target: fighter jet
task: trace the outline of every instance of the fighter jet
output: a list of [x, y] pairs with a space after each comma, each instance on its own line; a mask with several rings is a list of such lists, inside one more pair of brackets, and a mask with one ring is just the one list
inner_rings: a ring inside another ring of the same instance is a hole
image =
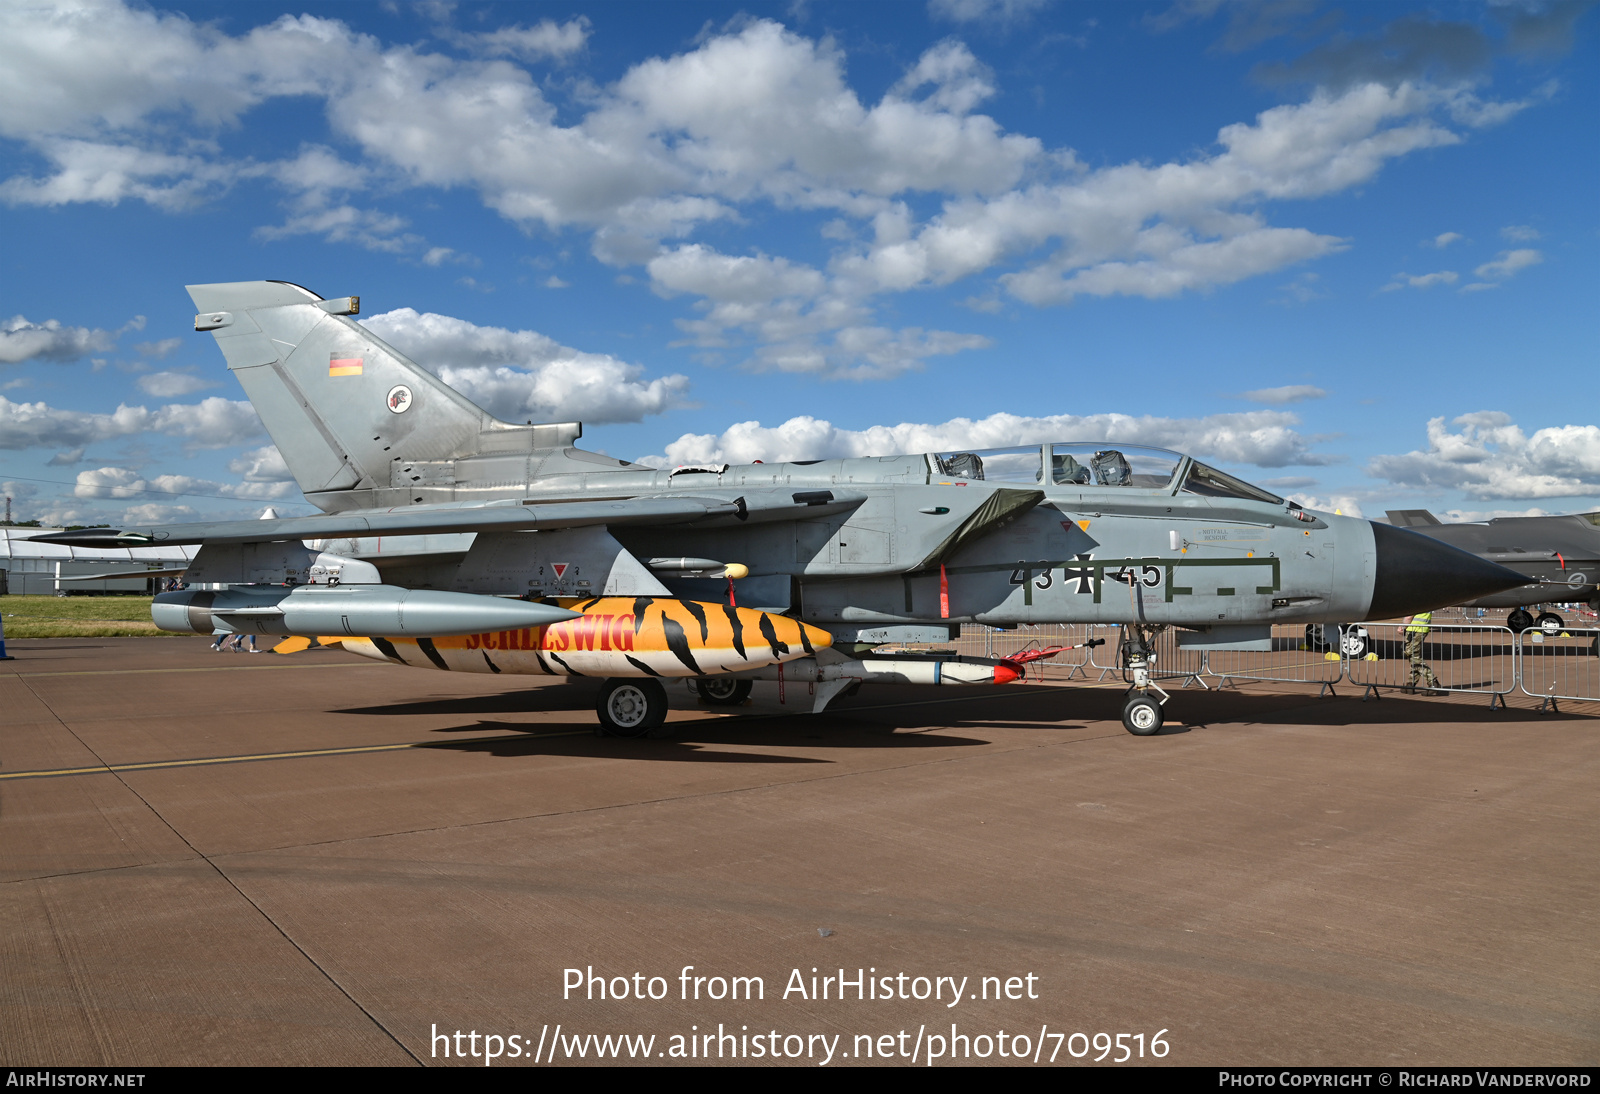
[[1560, 615], [1547, 609], [1536, 618], [1524, 606], [1587, 601], [1592, 609], [1600, 609], [1600, 512], [1561, 516], [1496, 518], [1483, 522], [1444, 524], [1428, 510], [1400, 510], [1386, 512], [1391, 526], [1408, 529], [1523, 573], [1529, 581], [1526, 585], [1467, 601], [1471, 606], [1516, 608], [1507, 616], [1507, 624], [1515, 633], [1537, 626], [1548, 633], [1558, 633], [1567, 625]]
[[666, 718], [665, 678], [694, 678], [707, 703], [741, 702], [755, 679], [808, 684], [819, 712], [838, 694], [866, 682], [997, 685], [1022, 677], [1022, 660], [891, 653], [892, 647], [952, 641], [963, 626], [1080, 622], [1124, 625], [1120, 657], [1131, 685], [1122, 721], [1133, 734], [1156, 734], [1168, 696], [1151, 678], [1151, 640], [1160, 628], [1179, 627], [1182, 646], [1269, 649], [1272, 623], [1381, 619], [1479, 597], [1526, 583], [1524, 576], [1440, 542], [1383, 524], [1312, 511], [1180, 453], [1126, 444], [1067, 442], [862, 458], [656, 469], [577, 448], [581, 423], [516, 424], [500, 421], [358, 324], [359, 297], [325, 299], [291, 282], [264, 281], [190, 286], [197, 331], [210, 331], [318, 516], [58, 533], [55, 543], [200, 544], [187, 580], [227, 587], [160, 594], [152, 615], [163, 629], [341, 638], [347, 651], [398, 664], [455, 671], [604, 677], [597, 713], [606, 732], [641, 735]]

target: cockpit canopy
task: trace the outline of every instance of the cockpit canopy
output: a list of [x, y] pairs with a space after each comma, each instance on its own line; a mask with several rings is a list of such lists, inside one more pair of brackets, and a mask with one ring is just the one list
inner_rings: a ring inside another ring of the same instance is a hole
[[1105, 442], [1081, 442], [1023, 446], [977, 451], [960, 451], [931, 454], [938, 473], [951, 478], [1090, 488], [1131, 488], [1175, 494], [1181, 492], [1210, 497], [1229, 498], [1283, 505], [1284, 499], [1184, 455], [1166, 450]]

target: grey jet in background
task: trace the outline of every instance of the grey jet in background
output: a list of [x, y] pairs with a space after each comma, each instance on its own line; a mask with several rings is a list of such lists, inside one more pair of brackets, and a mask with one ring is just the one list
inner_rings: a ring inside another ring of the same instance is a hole
[[394, 663], [455, 671], [601, 676], [600, 724], [613, 734], [643, 734], [666, 718], [665, 678], [693, 678], [708, 703], [741, 702], [756, 679], [808, 686], [818, 712], [840, 693], [865, 683], [1000, 684], [1021, 678], [1025, 657], [986, 659], [902, 647], [951, 642], [965, 625], [1121, 624], [1120, 658], [1130, 683], [1123, 724], [1136, 735], [1158, 732], [1167, 695], [1150, 678], [1152, 635], [1171, 626], [1191, 649], [1271, 649], [1272, 624], [1382, 619], [1470, 600], [1526, 584], [1524, 575], [1409, 530], [1305, 508], [1180, 453], [1097, 440], [831, 460], [655, 468], [576, 448], [582, 425], [501, 422], [355, 322], [359, 298], [325, 299], [291, 282], [261, 281], [190, 286], [197, 330], [210, 331], [318, 516], [71, 532], [45, 537], [59, 543], [202, 544], [186, 578], [214, 587], [158, 595], [152, 613], [163, 629], [337, 638], [350, 652]]
[[1387, 512], [1389, 523], [1451, 545], [1524, 574], [1530, 581], [1521, 587], [1503, 590], [1465, 602], [1478, 607], [1514, 607], [1506, 623], [1515, 633], [1537, 626], [1548, 633], [1559, 633], [1567, 623], [1557, 612], [1547, 610], [1535, 617], [1526, 606], [1587, 602], [1591, 609], [1600, 610], [1600, 512], [1560, 516], [1514, 517], [1493, 518], [1487, 521], [1444, 524], [1428, 510], [1392, 510]]

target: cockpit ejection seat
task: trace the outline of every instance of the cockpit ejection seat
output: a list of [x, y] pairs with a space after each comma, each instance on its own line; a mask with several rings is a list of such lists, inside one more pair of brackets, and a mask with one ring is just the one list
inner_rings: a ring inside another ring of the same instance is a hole
[[1126, 486], [1132, 484], [1132, 472], [1129, 462], [1123, 454], [1116, 450], [1104, 450], [1095, 453], [1090, 461], [1097, 484], [1104, 486]]
[[1069, 454], [1058, 452], [1052, 455], [1052, 474], [1054, 483], [1061, 485], [1075, 484], [1088, 485], [1091, 481], [1090, 471]]

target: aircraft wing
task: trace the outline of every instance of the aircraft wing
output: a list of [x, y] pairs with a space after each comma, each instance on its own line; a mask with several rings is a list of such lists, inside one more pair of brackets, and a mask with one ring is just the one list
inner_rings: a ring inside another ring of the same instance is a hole
[[73, 546], [126, 547], [130, 546], [265, 542], [337, 538], [497, 531], [550, 530], [600, 525], [667, 525], [723, 518], [738, 521], [833, 512], [858, 505], [866, 499], [865, 493], [830, 490], [766, 490], [741, 492], [737, 497], [659, 495], [633, 498], [539, 504], [533, 500], [460, 507], [409, 507], [385, 510], [360, 510], [314, 516], [137, 527], [121, 530], [99, 528], [56, 533], [29, 538]]

